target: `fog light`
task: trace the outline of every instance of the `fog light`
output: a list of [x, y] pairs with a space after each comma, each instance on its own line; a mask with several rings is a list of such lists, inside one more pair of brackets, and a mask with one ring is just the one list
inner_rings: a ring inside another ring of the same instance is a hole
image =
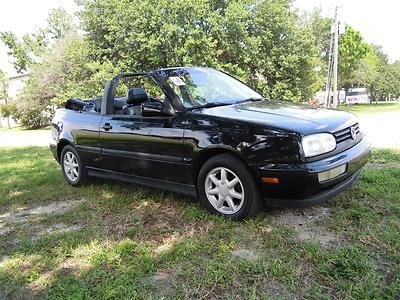
[[340, 166], [324, 172], [318, 173], [318, 176], [319, 182], [323, 182], [328, 180], [333, 179], [345, 173], [347, 168], [346, 164]]

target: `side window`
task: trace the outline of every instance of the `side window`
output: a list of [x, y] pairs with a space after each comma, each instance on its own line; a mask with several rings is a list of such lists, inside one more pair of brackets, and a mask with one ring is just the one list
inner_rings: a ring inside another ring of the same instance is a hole
[[142, 76], [134, 76], [123, 78], [119, 81], [117, 88], [116, 94], [116, 98], [126, 97], [129, 88], [143, 88], [147, 93], [151, 101], [152, 100], [165, 101], [165, 96], [161, 88], [157, 85], [153, 79], [148, 76], [144, 75]]
[[144, 89], [148, 97], [143, 103], [148, 102], [164, 102], [166, 96], [165, 95], [162, 90], [155, 82], [152, 78], [146, 75], [141, 75], [139, 76], [132, 76], [121, 79], [118, 83], [116, 94], [114, 101], [114, 114], [131, 115], [137, 115], [141, 114], [141, 106], [140, 102], [135, 104], [129, 103], [128, 98], [128, 90], [136, 88]]

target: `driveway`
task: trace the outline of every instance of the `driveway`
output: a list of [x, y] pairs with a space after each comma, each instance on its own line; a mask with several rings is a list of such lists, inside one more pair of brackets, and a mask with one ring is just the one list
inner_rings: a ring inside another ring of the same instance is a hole
[[29, 146], [48, 146], [51, 139], [51, 130], [0, 130], [0, 147], [8, 147]]
[[395, 111], [393, 112], [387, 112], [366, 114], [362, 114], [358, 115], [360, 127], [372, 142], [374, 148], [400, 148], [400, 111]]

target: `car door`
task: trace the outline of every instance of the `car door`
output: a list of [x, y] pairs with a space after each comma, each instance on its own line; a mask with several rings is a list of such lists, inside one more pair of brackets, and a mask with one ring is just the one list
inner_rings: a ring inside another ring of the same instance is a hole
[[139, 116], [110, 115], [103, 118], [100, 131], [100, 138], [102, 150], [102, 168], [123, 174], [151, 178], [180, 183], [186, 183], [185, 169], [185, 165], [183, 161], [183, 127], [179, 117], [147, 117]]
[[[183, 142], [184, 128], [182, 120], [179, 114], [175, 114], [172, 116], [165, 116], [161, 114], [153, 116], [143, 116], [140, 109], [142, 105], [138, 105], [139, 111], [132, 115], [126, 115], [125, 111], [119, 112], [114, 109], [114, 114], [108, 115], [104, 115], [100, 129], [100, 141], [102, 149], [102, 165], [104, 169], [109, 170], [127, 175], [144, 177], [180, 183], [186, 183], [185, 169], [185, 165], [183, 161]], [[129, 100], [129, 91], [134, 90], [139, 88], [146, 91], [149, 103], [159, 102], [166, 104], [169, 99], [164, 91], [151, 76], [134, 75], [133, 80], [122, 86], [129, 89], [125, 102]], [[117, 86], [121, 86], [119, 82]]]

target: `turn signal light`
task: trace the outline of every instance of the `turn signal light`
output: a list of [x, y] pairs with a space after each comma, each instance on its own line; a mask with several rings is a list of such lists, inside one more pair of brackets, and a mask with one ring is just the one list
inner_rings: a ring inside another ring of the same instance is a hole
[[265, 183], [271, 183], [278, 184], [279, 182], [279, 178], [271, 177], [262, 177], [262, 181]]

